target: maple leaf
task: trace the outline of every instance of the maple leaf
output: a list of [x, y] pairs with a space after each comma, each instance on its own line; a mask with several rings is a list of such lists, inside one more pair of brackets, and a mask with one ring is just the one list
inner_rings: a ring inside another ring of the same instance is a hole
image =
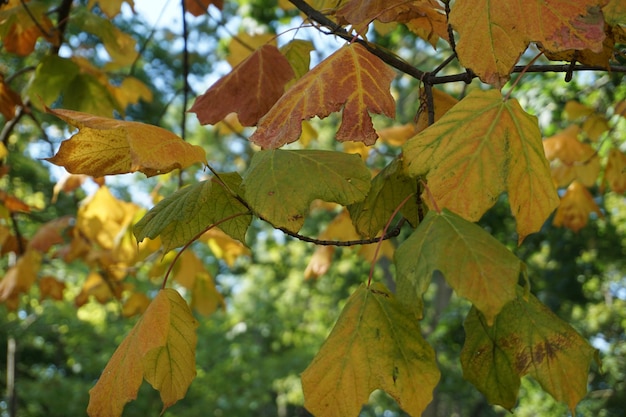
[[[482, 91], [474, 90], [445, 114], [440, 120], [411, 139], [403, 146], [408, 173], [414, 176], [425, 175], [432, 195], [423, 198], [431, 208], [434, 203], [441, 207], [445, 207], [471, 221], [477, 221], [492, 206], [503, 191], [507, 191], [512, 212], [516, 219], [519, 244], [528, 234], [538, 231], [546, 219], [558, 204], [558, 196], [549, 175], [549, 166], [544, 154], [537, 118], [526, 113], [515, 99], [504, 101], [498, 90]], [[471, 189], [478, 189], [479, 193], [467, 193]]]
[[311, 202], [316, 199], [347, 205], [364, 199], [370, 187], [370, 173], [360, 157], [339, 152], [315, 150], [281, 150], [277, 149], [258, 152], [254, 155], [243, 180], [244, 197], [255, 213], [275, 226], [293, 232], [300, 230]]
[[282, 96], [259, 122], [257, 129], [249, 140], [263, 147], [273, 149], [297, 140], [302, 130], [302, 121], [317, 116], [323, 118], [334, 112], [343, 109], [342, 122], [336, 137], [340, 141], [361, 141], [368, 145], [375, 143], [377, 136], [371, 121], [370, 112], [395, 117], [395, 102], [389, 91], [391, 81], [395, 75], [394, 71], [359, 44], [351, 44], [341, 48], [304, 75]]
[[267, 44], [276, 46], [276, 40], [274, 35], [270, 34], [259, 34], [251, 35], [245, 32], [240, 32], [235, 36], [233, 36], [228, 46], [229, 54], [228, 52], [227, 60], [233, 69], [237, 66], [256, 50]]
[[576, 232], [586, 226], [590, 213], [595, 212], [598, 216], [603, 217], [603, 215], [592, 196], [584, 185], [576, 181], [570, 184], [562, 198], [553, 220], [554, 226], [564, 226], [571, 229]]
[[[210, 180], [202, 181], [182, 189], [162, 200], [145, 215], [134, 227], [133, 231], [137, 241], [141, 242], [146, 237], [153, 239], [160, 235], [165, 252], [188, 242], [211, 225], [231, 217], [232, 219], [220, 224], [221, 228], [228, 234], [241, 242], [245, 242], [245, 233], [251, 221], [248, 208], [238, 201], [216, 178]], [[241, 177], [236, 173], [222, 173], [219, 178], [232, 190], [237, 191], [241, 182]]]
[[195, 163], [207, 164], [204, 150], [199, 146], [189, 144], [171, 132], [156, 126], [95, 116], [85, 113], [68, 110], [53, 110], [46, 107], [46, 111], [58, 117], [80, 131], [67, 140], [63, 141], [57, 154], [46, 160], [57, 165], [64, 166], [70, 173], [90, 175], [96, 177], [141, 171], [148, 177], [169, 172], [175, 169], [183, 169]]
[[302, 383], [305, 399], [305, 407], [315, 415], [321, 417], [331, 416], [344, 417], [357, 416], [374, 389], [382, 389], [395, 399], [403, 410], [414, 416], [419, 416], [432, 398], [432, 391], [440, 377], [432, 347], [422, 338], [418, 323], [382, 284], [375, 284], [368, 288], [362, 285], [348, 300], [333, 329], [313, 361], [302, 374]]
[[381, 231], [393, 213], [407, 196], [415, 194], [414, 198], [405, 203], [401, 210], [403, 214], [412, 225], [416, 226], [418, 222], [418, 187], [417, 180], [406, 175], [403, 169], [401, 161], [396, 159], [375, 176], [372, 181], [370, 190], [365, 200], [349, 206], [349, 210], [355, 226], [361, 236], [374, 237]]
[[185, 301], [175, 290], [165, 289], [160, 291], [139, 320], [114, 353], [95, 386], [90, 391], [90, 399], [87, 412], [90, 417], [121, 417], [125, 403], [135, 399], [143, 378], [159, 391], [163, 405], [163, 411], [184, 396], [196, 373], [195, 366], [195, 351], [197, 340], [195, 330], [198, 325]]
[[490, 0], [468, 1], [457, 1], [451, 9], [450, 24], [459, 34], [456, 51], [462, 64], [477, 74], [481, 80], [500, 88], [505, 84], [514, 66], [530, 42], [538, 42], [547, 50], [555, 52], [571, 49], [588, 49], [595, 52], [602, 52], [605, 37], [604, 22], [600, 8], [602, 0], [589, 1], [583, 0], [533, 0], [522, 2], [494, 2]]
[[223, 10], [224, 0], [184, 0], [185, 6], [186, 11], [196, 17], [201, 16], [207, 13], [207, 9], [211, 4], [220, 10]]
[[506, 305], [491, 326], [486, 323], [484, 318], [474, 307], [469, 313], [464, 323], [466, 338], [461, 354], [463, 377], [474, 384], [487, 398], [490, 403], [500, 405], [509, 410], [515, 405], [519, 387], [519, 378], [527, 374], [537, 380], [546, 391], [559, 401], [565, 402], [574, 415], [576, 404], [586, 395], [587, 387], [588, 369], [592, 360], [597, 354], [595, 349], [570, 326], [559, 318], [531, 294], [526, 295], [522, 289], [518, 288], [518, 297]]
[[516, 297], [516, 288], [522, 268], [521, 261], [480, 226], [469, 222], [445, 209], [440, 213], [430, 210], [413, 234], [396, 250], [397, 290], [399, 300], [407, 305], [414, 306], [418, 317], [422, 316], [422, 297], [428, 286], [434, 273], [441, 273], [458, 295], [470, 300], [485, 317], [490, 324], [505, 304]]
[[609, 152], [605, 173], [605, 178], [611, 190], [617, 193], [624, 193], [626, 190], [626, 154], [616, 148], [612, 148]]
[[274, 45], [264, 45], [239, 64], [227, 75], [219, 80], [204, 93], [198, 97], [189, 111], [196, 114], [201, 124], [214, 124], [225, 118], [231, 112], [237, 113], [239, 121], [245, 126], [253, 126], [272, 106], [283, 94], [286, 83], [294, 77], [294, 73], [289, 62]]

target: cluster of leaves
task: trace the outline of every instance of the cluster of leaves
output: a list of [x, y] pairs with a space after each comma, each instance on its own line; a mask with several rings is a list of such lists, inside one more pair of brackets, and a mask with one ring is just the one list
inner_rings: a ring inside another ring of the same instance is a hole
[[[380, 255], [394, 258], [397, 296], [381, 283], [371, 283], [372, 277], [350, 297], [328, 339], [302, 377], [306, 408], [316, 415], [356, 415], [375, 389], [387, 391], [410, 415], [420, 415], [430, 401], [440, 376], [433, 348], [421, 336], [419, 321], [424, 315], [423, 296], [434, 277], [443, 277], [455, 293], [473, 304], [465, 322], [465, 342], [461, 356], [464, 376], [494, 404], [514, 408], [523, 375], [532, 375], [546, 391], [573, 410], [586, 392], [588, 370], [597, 352], [573, 328], [553, 314], [532, 295], [526, 266], [501, 242], [475, 224], [505, 192], [517, 227], [517, 244], [539, 229], [558, 206], [554, 222], [579, 231], [593, 211], [600, 213], [585, 187], [596, 185], [600, 171], [611, 192], [624, 193], [626, 160], [616, 133], [625, 113], [624, 102], [613, 103], [610, 120], [592, 109], [573, 102], [567, 106], [568, 118], [582, 123], [583, 139], [577, 125], [543, 141], [537, 118], [525, 111], [517, 100], [501, 91], [513, 73], [533, 71], [533, 63], [517, 66], [530, 44], [551, 60], [565, 61], [568, 77], [580, 68], [576, 64], [614, 71], [617, 45], [626, 42], [626, 13], [620, 1], [529, 2], [522, 4], [457, 1], [347, 1], [310, 5], [299, 0], [284, 4], [285, 12], [299, 15], [349, 41], [309, 70], [313, 42], [295, 38], [279, 47], [274, 36], [238, 37], [231, 45], [231, 71], [211, 86], [190, 108], [202, 125], [226, 124], [245, 135], [245, 127], [257, 127], [247, 139], [258, 148], [242, 172], [216, 172], [208, 163], [203, 147], [185, 142], [168, 130], [142, 123], [109, 118], [115, 110], [123, 118], [128, 105], [152, 97], [140, 80], [116, 71], [133, 65], [137, 57], [135, 41], [107, 20], [120, 12], [121, 2], [76, 7], [70, 15], [72, 1], [56, 9], [59, 24], [50, 23], [48, 3], [11, 1], [0, 9], [0, 37], [7, 52], [24, 56], [34, 53], [39, 38], [48, 43], [51, 53], [40, 59], [29, 83], [19, 95], [1, 78], [1, 107], [9, 132], [21, 118], [42, 110], [79, 130], [48, 160], [75, 175], [57, 187], [68, 193], [89, 176], [100, 182], [99, 190], [82, 203], [75, 218], [59, 218], [46, 223], [28, 240], [15, 230], [17, 214], [31, 212], [32, 205], [5, 191], [0, 195], [3, 205], [0, 241], [3, 252], [18, 255], [0, 283], [0, 298], [13, 308], [37, 280], [42, 294], [61, 300], [64, 284], [53, 277], [38, 277], [43, 257], [85, 261], [92, 269], [75, 301], [80, 306], [91, 295], [101, 302], [125, 296], [125, 314], [144, 313], [110, 361], [92, 392], [88, 412], [92, 416], [120, 416], [125, 404], [136, 397], [143, 378], [160, 392], [165, 409], [183, 397], [195, 374], [196, 321], [186, 301], [175, 290], [165, 288], [171, 269], [176, 283], [191, 292], [191, 306], [200, 313], [208, 315], [224, 303], [203, 263], [185, 248], [198, 239], [211, 243], [214, 254], [232, 264], [234, 257], [246, 253], [245, 238], [254, 217], [290, 235], [322, 245], [306, 274], [316, 276], [329, 267], [333, 245], [363, 245], [363, 255], [374, 264]], [[139, 171], [149, 177], [192, 168], [195, 163], [205, 165], [213, 174], [163, 198], [148, 213], [113, 196], [100, 178]], [[429, 73], [412, 66], [370, 40], [369, 27], [403, 25], [434, 46], [450, 50], [450, 58]], [[422, 81], [421, 109], [414, 122], [375, 129], [372, 114], [396, 118], [396, 102], [391, 90], [399, 73]], [[58, 56], [68, 21], [82, 31], [99, 37], [111, 61], [94, 66], [77, 50], [70, 59]], [[344, 207], [319, 239], [299, 235], [312, 208], [320, 200]], [[125, 281], [137, 265], [167, 254], [151, 269], [150, 276], [163, 276], [162, 289], [152, 301]], [[341, 123], [331, 150], [312, 142], [312, 118], [324, 118], [341, 111]], [[455, 80], [470, 83], [475, 76], [494, 89], [473, 87], [460, 101], [432, 87]], [[381, 143], [394, 151], [380, 168], [367, 161]], [[406, 223], [414, 228], [395, 251], [389, 241]], [[211, 2], [187, 1], [187, 11], [196, 15], [204, 13]], [[465, 72], [439, 76], [455, 58]], [[0, 158], [11, 154], [7, 132]], [[559, 199], [558, 187], [568, 191]], [[53, 104], [69, 110], [47, 108]]]

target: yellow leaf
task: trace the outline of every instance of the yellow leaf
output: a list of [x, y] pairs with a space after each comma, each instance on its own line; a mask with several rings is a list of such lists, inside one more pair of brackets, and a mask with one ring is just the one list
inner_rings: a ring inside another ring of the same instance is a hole
[[564, 111], [567, 117], [567, 119], [571, 121], [586, 117], [594, 113], [596, 111], [590, 107], [580, 103], [578, 101], [570, 100], [565, 105]]
[[407, 124], [396, 126], [392, 126], [376, 131], [381, 141], [393, 146], [402, 146], [407, 140], [415, 135], [418, 131], [414, 124]]
[[175, 290], [165, 289], [160, 291], [139, 320], [114, 353], [95, 386], [90, 391], [90, 399], [87, 412], [90, 417], [120, 417], [126, 403], [136, 398], [143, 377], [159, 392], [165, 409], [184, 396], [195, 375], [195, 349], [197, 341], [195, 330], [198, 325], [185, 301]]
[[562, 198], [553, 221], [554, 226], [564, 226], [576, 232], [586, 226], [590, 213], [595, 212], [598, 216], [603, 217], [602, 213], [585, 186], [575, 180], [568, 188]]
[[131, 317], [136, 315], [140, 315], [144, 313], [150, 304], [150, 300], [145, 294], [141, 293], [133, 292], [130, 296], [124, 303], [122, 307], [122, 315], [125, 317]]
[[224, 260], [229, 267], [232, 267], [238, 257], [250, 255], [250, 250], [243, 244], [239, 241], [232, 238], [228, 235], [218, 228], [213, 228], [202, 235], [200, 240], [205, 241], [215, 256], [220, 259]]
[[102, 186], [83, 203], [79, 208], [76, 220], [76, 226], [85, 237], [101, 246], [103, 249], [112, 249], [120, 243], [123, 233], [130, 225], [139, 207], [135, 204], [122, 201], [114, 197], [106, 186]]
[[350, 297], [332, 331], [313, 361], [302, 375], [302, 384], [305, 397], [305, 407], [317, 417], [356, 417], [374, 389], [382, 389], [395, 399], [403, 410], [414, 416], [420, 416], [432, 398], [432, 391], [440, 377], [432, 347], [423, 339], [418, 323], [412, 314], [401, 305], [387, 289], [376, 284], [369, 288], [362, 286]]
[[[528, 234], [538, 231], [558, 203], [558, 197], [550, 176], [549, 166], [544, 154], [537, 118], [526, 113], [515, 99], [504, 101], [498, 90], [482, 91], [475, 90], [446, 113], [440, 120], [411, 139], [404, 145], [405, 161], [409, 174], [413, 176], [426, 175], [430, 193], [424, 193], [423, 199], [432, 208], [435, 203], [441, 208], [445, 207], [471, 221], [477, 221], [496, 201], [503, 191], [507, 190], [512, 213], [516, 218], [519, 244]], [[481, 193], [467, 193], [471, 189], [480, 189]]]
[[[100, 273], [95, 272], [91, 272], [87, 277], [81, 289], [81, 292], [75, 297], [75, 305], [79, 307], [87, 303], [91, 295], [101, 304], [104, 304], [114, 297], [118, 298], [121, 296], [122, 288], [120, 284], [105, 280]], [[112, 293], [112, 288], [116, 292]]]
[[471, 1], [457, 1], [452, 8], [450, 16], [450, 24], [459, 34], [459, 41], [456, 48], [461, 64], [471, 69], [485, 82], [500, 88], [505, 84], [513, 67], [530, 42], [537, 42], [550, 51], [560, 51], [570, 49], [589, 49], [595, 52], [602, 52], [604, 37], [604, 22], [600, 8], [602, 1], [572, 0], [565, 2], [558, 0], [530, 0], [522, 2], [505, 2], [485, 0]]
[[317, 278], [325, 274], [330, 267], [335, 250], [335, 246], [323, 245], [317, 247], [308, 263], [304, 273], [304, 278], [308, 280], [309, 279]]
[[543, 145], [547, 160], [553, 161], [551, 165], [552, 174], [559, 187], [568, 186], [572, 180], [577, 179], [587, 186], [591, 186], [596, 182], [600, 169], [600, 162], [595, 150], [590, 146], [579, 141], [577, 136], [580, 132], [579, 126], [572, 125], [553, 136], [545, 139]]
[[173, 133], [159, 127], [136, 122], [117, 120], [69, 110], [54, 110], [46, 108], [47, 112], [53, 114], [79, 130], [79, 132], [63, 142], [57, 154], [45, 160], [64, 167], [71, 173], [90, 175], [96, 177], [140, 171], [150, 177], [177, 169], [183, 169], [195, 163], [207, 164], [205, 151], [199, 146], [188, 144]]
[[139, 80], [137, 78], [129, 76], [124, 79], [119, 87], [115, 87], [111, 86], [110, 91], [123, 110], [129, 105], [137, 103], [141, 100], [148, 102], [151, 102], [153, 98], [152, 92], [149, 87]]
[[251, 35], [245, 32], [241, 32], [232, 38], [228, 46], [229, 52], [227, 59], [228, 63], [234, 68], [243, 61], [256, 50], [264, 45], [269, 44], [275, 46], [276, 44], [275, 36], [270, 34]]
[[612, 148], [609, 152], [609, 154], [605, 172], [605, 178], [611, 189], [612, 190], [617, 193], [624, 193], [626, 190], [626, 154], [615, 148]]
[[[249, 140], [267, 149], [274, 149], [297, 140], [301, 133], [301, 122], [317, 116], [323, 118], [334, 112], [343, 110], [342, 122], [336, 137], [339, 141], [361, 141], [367, 145], [375, 144], [377, 136], [372, 124], [370, 113], [383, 114], [389, 117], [395, 117], [395, 102], [389, 90], [395, 72], [362, 46], [355, 43], [341, 48], [299, 79], [274, 105], [259, 121], [257, 129]], [[342, 76], [337, 72], [340, 67]]]
[[604, 115], [597, 114], [593, 114], [584, 120], [583, 124], [582, 129], [592, 141], [598, 141], [601, 135], [605, 132], [609, 130], [609, 126], [608, 121]]
[[219, 292], [212, 277], [206, 272], [198, 275], [196, 278], [194, 287], [192, 291], [192, 298], [191, 307], [197, 312], [205, 317], [209, 316], [219, 308], [225, 311], [225, 302], [223, 297]]
[[27, 250], [24, 255], [20, 257], [14, 265], [8, 269], [0, 283], [0, 301], [3, 302], [13, 298], [17, 301], [17, 296], [21, 293], [29, 292], [30, 288], [37, 278], [37, 274], [41, 265], [42, 256], [40, 252], [33, 250]]
[[206, 273], [206, 271], [202, 262], [192, 251], [187, 250], [182, 253], [175, 268], [176, 272], [173, 278], [181, 285], [187, 289], [191, 290], [194, 288], [197, 276]]

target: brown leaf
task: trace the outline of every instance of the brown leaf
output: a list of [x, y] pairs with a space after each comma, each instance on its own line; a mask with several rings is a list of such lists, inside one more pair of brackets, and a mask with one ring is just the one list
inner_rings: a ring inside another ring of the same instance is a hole
[[396, 73], [379, 59], [371, 54], [362, 45], [352, 44], [341, 48], [306, 74], [284, 94], [266, 115], [259, 121], [257, 130], [249, 140], [265, 148], [274, 149], [297, 140], [302, 132], [302, 121], [317, 116], [323, 118], [334, 112], [343, 109], [342, 122], [336, 137], [339, 141], [361, 141], [368, 145], [374, 144], [377, 138], [369, 113], [383, 114], [389, 117], [395, 117], [395, 102], [389, 91], [389, 86]]
[[64, 239], [61, 233], [66, 230], [73, 221], [72, 216], [65, 216], [60, 218], [50, 221], [40, 227], [29, 243], [28, 247], [36, 250], [42, 253], [46, 253], [54, 245], [64, 243]]
[[202, 95], [198, 97], [189, 111], [196, 113], [201, 124], [215, 124], [223, 119], [231, 112], [237, 113], [240, 122], [245, 126], [253, 126], [262, 117], [283, 94], [286, 83], [294, 77], [294, 73], [290, 64], [275, 46], [265, 45], [256, 51], [245, 60], [234, 68], [229, 74], [219, 80]]
[[184, 0], [186, 11], [196, 17], [206, 14], [208, 9], [209, 5], [213, 4], [217, 8], [222, 11], [224, 3], [224, 0]]
[[63, 300], [63, 292], [66, 287], [65, 283], [59, 281], [55, 278], [51, 276], [43, 276], [39, 281], [40, 299], [50, 298], [58, 301]]
[[20, 96], [7, 85], [4, 81], [4, 76], [0, 74], [0, 112], [4, 117], [6, 121], [13, 119], [15, 115], [16, 107], [23, 105]]

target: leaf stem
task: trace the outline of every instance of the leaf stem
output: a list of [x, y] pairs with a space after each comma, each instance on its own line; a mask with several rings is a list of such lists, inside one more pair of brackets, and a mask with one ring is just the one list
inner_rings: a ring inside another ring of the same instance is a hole
[[[504, 101], [508, 101], [509, 98], [513, 90], [526, 72], [529, 67], [540, 57], [543, 55], [543, 51], [541, 51], [523, 68], [525, 69], [521, 71], [519, 76], [514, 81], [504, 99]], [[573, 71], [572, 67], [568, 71]]]
[[371, 265], [369, 274], [368, 278], [367, 287], [370, 287], [376, 263], [381, 246], [388, 229], [390, 227], [391, 223], [395, 217], [401, 209], [414, 195], [414, 193], [411, 193], [399, 204], [391, 215], [384, 228], [378, 241]]
[[427, 193], [431, 202], [432, 202], [434, 210], [438, 213], [441, 213], [441, 211], [437, 204], [435, 199], [430, 190], [427, 184], [424, 180], [420, 180], [420, 181], [424, 187], [424, 189]]

